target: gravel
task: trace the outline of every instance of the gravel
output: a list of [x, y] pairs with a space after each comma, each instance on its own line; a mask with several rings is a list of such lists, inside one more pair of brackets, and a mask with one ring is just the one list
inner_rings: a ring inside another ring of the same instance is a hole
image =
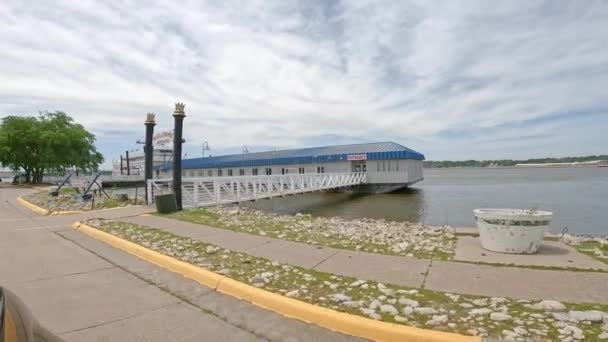
[[393, 255], [448, 259], [452, 257], [455, 246], [455, 230], [448, 226], [429, 226], [416, 223], [369, 219], [364, 218], [358, 219], [315, 217], [308, 215], [280, 215], [251, 209], [228, 206], [181, 212], [169, 216], [179, 219], [259, 235], [313, 244], [323, 245], [332, 247]]

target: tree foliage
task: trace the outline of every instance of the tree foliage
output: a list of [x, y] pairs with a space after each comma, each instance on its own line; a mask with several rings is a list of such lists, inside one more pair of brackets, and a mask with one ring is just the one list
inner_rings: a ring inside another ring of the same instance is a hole
[[40, 183], [45, 171], [64, 171], [71, 168], [94, 171], [103, 161], [103, 156], [95, 149], [95, 136], [86, 130], [82, 125], [75, 123], [71, 117], [62, 112], [42, 112], [37, 117], [31, 116], [8, 116], [2, 119], [0, 126], [0, 165], [17, 170], [23, 170], [26, 175], [26, 182]]

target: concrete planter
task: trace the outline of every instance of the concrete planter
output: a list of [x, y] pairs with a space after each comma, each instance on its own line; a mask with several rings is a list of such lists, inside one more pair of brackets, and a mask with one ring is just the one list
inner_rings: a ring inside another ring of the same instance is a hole
[[529, 254], [536, 253], [549, 226], [552, 216], [552, 212], [531, 210], [513, 209], [475, 209], [474, 213], [479, 231], [481, 244], [484, 249], [496, 252], [514, 254]]

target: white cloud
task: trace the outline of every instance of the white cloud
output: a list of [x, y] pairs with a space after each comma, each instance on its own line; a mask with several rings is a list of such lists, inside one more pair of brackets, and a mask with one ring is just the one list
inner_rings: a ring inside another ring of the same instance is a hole
[[[112, 158], [142, 134], [144, 115], [150, 111], [158, 112], [159, 128], [170, 128], [172, 103], [180, 100], [187, 104], [186, 137], [189, 141], [207, 140], [219, 150], [253, 146], [297, 147], [303, 144], [324, 144], [331, 136], [339, 141], [396, 140], [419, 150], [432, 159], [455, 158], [490, 158], [494, 145], [498, 157], [529, 157], [521, 146], [538, 146], [538, 138], [523, 138], [515, 144], [513, 137], [540, 137], [561, 146], [572, 136], [554, 133], [565, 128], [599, 142], [602, 135], [573, 127], [576, 118], [593, 112], [599, 125], [606, 125], [605, 91], [608, 87], [608, 49], [605, 42], [608, 3], [600, 2], [375, 1], [311, 2], [292, 1], [196, 2], [181, 3], [130, 1], [110, 5], [94, 1], [23, 2], [7, 0], [0, 5], [0, 115], [35, 113], [39, 110], [64, 110], [98, 134], [101, 149]], [[571, 153], [595, 153], [607, 147], [605, 142], [593, 145], [574, 144]], [[535, 153], [555, 154], [548, 143], [545, 149], [534, 149]], [[561, 114], [571, 112], [574, 119], [565, 123]], [[456, 142], [454, 136], [466, 136]]]

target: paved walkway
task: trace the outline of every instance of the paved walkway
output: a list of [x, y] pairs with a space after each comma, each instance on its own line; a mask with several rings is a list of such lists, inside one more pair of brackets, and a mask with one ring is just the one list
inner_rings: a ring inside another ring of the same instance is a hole
[[228, 249], [293, 265], [357, 278], [413, 287], [422, 287], [433, 290], [465, 294], [506, 297], [521, 299], [549, 299], [573, 302], [608, 303], [608, 273], [542, 270], [511, 267], [501, 267], [445, 261], [434, 261], [337, 249], [275, 239], [159, 217], [146, 215], [121, 219], [130, 222], [163, 229], [179, 235], [185, 236], [211, 243]]
[[21, 298], [45, 327], [68, 341], [262, 341], [266, 340], [297, 341], [351, 341], [357, 339], [284, 317], [245, 302], [218, 293], [197, 283], [146, 262], [91, 238], [71, 228], [74, 221], [92, 217], [115, 218], [141, 214], [149, 209], [138, 207], [56, 217], [40, 216], [16, 203], [16, 197], [35, 190], [0, 185], [0, 285], [9, 288]]

